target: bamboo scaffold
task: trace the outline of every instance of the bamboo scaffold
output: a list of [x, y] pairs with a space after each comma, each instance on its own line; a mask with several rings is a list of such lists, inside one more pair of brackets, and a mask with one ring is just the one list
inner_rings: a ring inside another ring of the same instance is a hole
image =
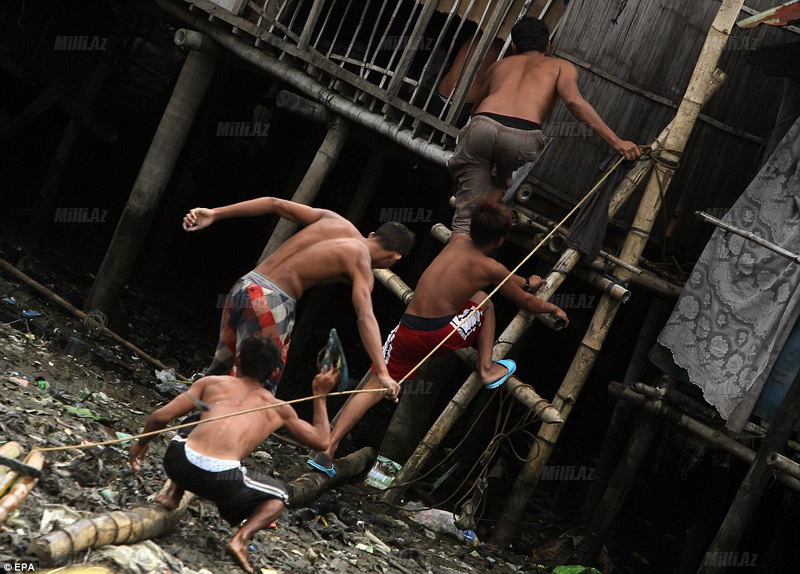
[[[650, 177], [627, 237], [623, 244], [619, 258], [631, 264], [637, 263], [643, 251], [660, 208], [663, 195], [669, 186], [701, 108], [707, 100], [714, 81], [716, 67], [744, 0], [724, 0], [712, 24], [671, 128], [665, 140], [661, 157]], [[564, 426], [543, 424], [529, 452], [528, 461], [516, 481], [491, 540], [499, 546], [507, 546], [516, 532], [531, 495], [537, 484], [543, 468], [548, 462]], [[597, 357], [619, 307], [620, 302], [604, 294], [601, 299], [587, 331], [553, 402], [566, 420]], [[614, 273], [620, 280], [632, 276], [626, 269], [617, 268]]]

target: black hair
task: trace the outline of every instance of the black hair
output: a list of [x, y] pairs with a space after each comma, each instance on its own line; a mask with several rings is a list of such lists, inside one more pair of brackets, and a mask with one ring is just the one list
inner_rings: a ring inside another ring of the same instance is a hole
[[239, 352], [239, 368], [242, 375], [255, 379], [262, 383], [266, 382], [272, 374], [276, 367], [283, 367], [280, 351], [274, 342], [267, 336], [262, 335], [248, 338], [241, 345]]
[[380, 226], [375, 232], [375, 237], [383, 248], [388, 251], [397, 253], [404, 257], [409, 254], [414, 244], [414, 234], [404, 225], [394, 221], [390, 221]]
[[486, 245], [508, 235], [512, 224], [512, 218], [510, 210], [503, 204], [484, 199], [480, 199], [475, 202], [473, 206], [470, 228], [470, 237], [475, 244], [481, 246]]
[[511, 33], [511, 37], [516, 49], [517, 53], [522, 53], [530, 51], [544, 52], [549, 41], [549, 30], [546, 24], [540, 19], [531, 17], [527, 17], [519, 20], [512, 28]]

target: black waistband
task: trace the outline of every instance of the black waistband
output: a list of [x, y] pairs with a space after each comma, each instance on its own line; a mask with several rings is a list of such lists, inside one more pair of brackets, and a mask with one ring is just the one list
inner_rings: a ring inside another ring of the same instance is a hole
[[449, 324], [453, 317], [454, 316], [447, 316], [430, 318], [417, 316], [408, 314], [404, 314], [401, 318], [400, 323], [409, 328], [419, 331], [429, 332], [438, 330]]
[[496, 121], [507, 127], [517, 129], [533, 131], [534, 130], [541, 130], [542, 124], [521, 118], [511, 116], [507, 116], [490, 112], [483, 112], [475, 114], [475, 115], [487, 117]]

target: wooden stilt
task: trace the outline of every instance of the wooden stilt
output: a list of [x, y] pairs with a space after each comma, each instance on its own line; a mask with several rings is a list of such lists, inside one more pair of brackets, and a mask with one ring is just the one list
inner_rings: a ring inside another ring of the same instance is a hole
[[404, 383], [402, 395], [382, 441], [378, 453], [401, 465], [405, 464], [419, 441], [423, 438], [434, 415], [434, 409], [449, 372], [456, 367], [458, 359], [454, 356], [450, 355], [430, 360], [418, 370], [418, 376]]
[[[706, 555], [711, 560], [705, 560], [698, 571], [699, 574], [720, 574], [726, 571], [727, 567], [712, 559], [722, 553], [734, 552], [742, 535], [747, 527], [764, 491], [773, 479], [773, 470], [767, 461], [773, 453], [783, 450], [792, 431], [800, 416], [800, 373], [795, 378], [786, 394], [773, 422], [770, 426], [755, 457], [719, 530]], [[787, 473], [778, 473], [778, 479], [788, 477]], [[797, 483], [796, 478], [791, 479]]]
[[[626, 439], [630, 434], [630, 424], [633, 419], [633, 408], [628, 402], [617, 399], [599, 456], [593, 479], [590, 484], [587, 495], [582, 508], [581, 523], [587, 526], [594, 510], [605, 490], [614, 468], [622, 453]], [[625, 385], [644, 377], [648, 364], [646, 356], [662, 327], [669, 308], [662, 299], [652, 298], [637, 338], [636, 345], [624, 379]]]
[[[328, 128], [325, 138], [300, 184], [292, 197], [293, 202], [309, 205], [314, 201], [323, 183], [335, 164], [348, 136], [350, 127], [349, 122], [340, 116], [334, 116]], [[282, 218], [276, 226], [274, 231], [261, 255], [260, 260], [265, 259], [296, 231], [298, 224]]]
[[[744, 0], [724, 0], [711, 29], [671, 128], [660, 153], [662, 160], [652, 172], [627, 237], [618, 258], [634, 265], [639, 260], [660, 207], [661, 198], [668, 188], [674, 173], [671, 164], [677, 165], [701, 108], [715, 83], [714, 70]], [[491, 541], [501, 547], [507, 546], [513, 537], [543, 468], [547, 463], [563, 427], [544, 424], [541, 429], [529, 454], [529, 460], [518, 477]], [[553, 404], [560, 412], [563, 419], [567, 419], [600, 350], [619, 307], [619, 302], [603, 294], [591, 322]], [[628, 278], [633, 274], [625, 269], [617, 268], [614, 275], [622, 279]], [[560, 275], [554, 282], [549, 275], [545, 290], [564, 279]]]
[[[421, 471], [422, 467], [458, 418], [462, 416], [469, 404], [483, 387], [479, 374], [473, 372], [457, 392], [442, 413], [415, 450], [396, 478], [398, 484], [410, 481]], [[506, 356], [509, 351], [532, 321], [534, 316], [520, 311], [498, 338], [493, 350], [492, 356], [495, 360]], [[391, 503], [397, 503], [402, 495], [402, 488], [396, 488], [385, 492], [381, 499]]]
[[587, 560], [593, 561], [603, 544], [613, 523], [629, 492], [632, 484], [641, 465], [645, 458], [659, 427], [657, 420], [647, 413], [640, 413], [632, 432], [627, 446], [590, 521], [589, 528], [590, 534], [587, 553]]
[[208, 89], [216, 68], [216, 58], [213, 54], [200, 51], [191, 51], [186, 59], [171, 97], [138, 175], [121, 218], [85, 304], [85, 310], [97, 309], [111, 315], [134, 266], [178, 158], [191, 129], [193, 121]]

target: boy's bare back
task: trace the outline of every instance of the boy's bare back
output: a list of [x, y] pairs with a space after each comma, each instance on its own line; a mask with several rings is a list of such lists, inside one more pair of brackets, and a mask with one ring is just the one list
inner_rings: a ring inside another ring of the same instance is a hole
[[547, 119], [558, 96], [557, 86], [562, 66], [570, 64], [562, 60], [548, 57], [538, 52], [529, 52], [524, 54], [510, 56], [493, 64], [487, 72], [482, 91], [484, 96], [476, 109], [476, 113], [488, 112], [520, 118], [541, 124]]
[[441, 317], [457, 313], [474, 294], [496, 280], [498, 274], [503, 275], [504, 267], [500, 263], [484, 254], [475, 247], [470, 240], [450, 241], [429, 266], [417, 284], [414, 297], [409, 305], [407, 313], [422, 317]]
[[350, 222], [338, 215], [332, 214], [324, 217], [310, 226], [303, 228], [281, 245], [277, 250], [258, 265], [255, 270], [273, 281], [296, 299], [300, 298], [305, 290], [311, 286], [325, 283], [348, 282], [357, 268], [369, 271], [371, 267], [370, 255], [359, 232]]
[[[254, 412], [196, 425], [189, 436], [188, 443], [193, 449], [208, 456], [225, 460], [241, 460], [247, 456], [273, 432], [283, 425], [285, 413], [281, 411], [292, 407], [284, 406]], [[201, 420], [217, 417], [245, 410], [282, 403], [259, 384], [242, 378], [227, 376], [211, 376], [197, 381], [189, 391], [210, 407], [201, 413]]]

